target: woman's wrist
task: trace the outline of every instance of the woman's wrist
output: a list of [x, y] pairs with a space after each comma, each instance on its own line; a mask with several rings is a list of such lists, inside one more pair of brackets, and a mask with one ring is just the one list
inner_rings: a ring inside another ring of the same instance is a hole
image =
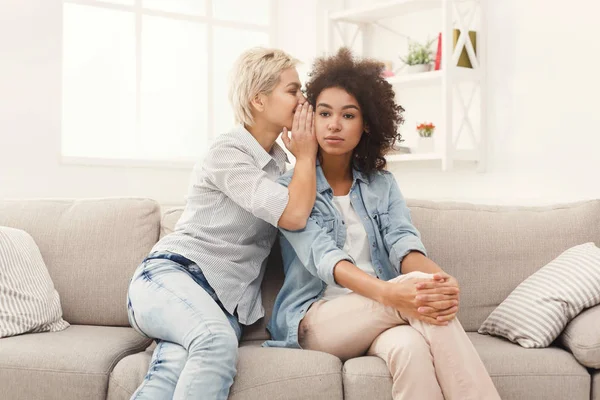
[[379, 299], [374, 299], [377, 301], [387, 306], [395, 306], [393, 301], [394, 297], [394, 293], [398, 289], [394, 287], [394, 282], [385, 281], [381, 281], [381, 289], [377, 292], [380, 293]]

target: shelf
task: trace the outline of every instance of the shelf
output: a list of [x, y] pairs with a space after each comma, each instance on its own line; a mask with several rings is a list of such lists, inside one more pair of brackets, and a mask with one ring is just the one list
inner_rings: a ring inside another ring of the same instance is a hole
[[437, 153], [409, 153], [407, 154], [389, 154], [385, 156], [385, 157], [388, 162], [407, 161], [413, 161], [436, 160], [441, 160], [442, 156]]
[[[443, 77], [443, 70], [436, 70], [438, 71], [420, 72], [421, 73], [403, 74], [397, 75], [387, 78], [388, 82], [393, 85], [412, 86], [423, 86], [441, 84]], [[481, 75], [477, 69], [457, 67], [452, 69], [453, 79], [458, 82], [465, 81], [475, 81], [479, 79]]]
[[[389, 154], [385, 156], [386, 160], [389, 162], [412, 161], [442, 160], [443, 156], [441, 154], [433, 152], [434, 153], [419, 153], [397, 154]], [[464, 161], [477, 161], [478, 159], [477, 154], [475, 150], [456, 150], [454, 154], [454, 159]]]
[[441, 83], [442, 77], [442, 70], [437, 71], [423, 72], [417, 73], [396, 75], [388, 78], [387, 79], [388, 82], [393, 85], [414, 86], [421, 86], [432, 85]]
[[442, 5], [442, 0], [395, 0], [366, 6], [354, 8], [330, 14], [330, 20], [352, 23], [371, 23], [378, 20], [404, 14], [440, 8]]

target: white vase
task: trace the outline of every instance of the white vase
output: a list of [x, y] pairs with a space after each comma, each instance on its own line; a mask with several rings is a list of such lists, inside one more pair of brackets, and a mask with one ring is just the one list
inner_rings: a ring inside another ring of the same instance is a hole
[[431, 135], [431, 137], [423, 137], [419, 136], [418, 141], [418, 153], [433, 153], [435, 149], [434, 143], [434, 139]]
[[425, 72], [429, 71], [430, 67], [430, 65], [428, 64], [417, 64], [415, 65], [408, 65], [407, 68], [407, 72], [410, 73], [418, 73]]

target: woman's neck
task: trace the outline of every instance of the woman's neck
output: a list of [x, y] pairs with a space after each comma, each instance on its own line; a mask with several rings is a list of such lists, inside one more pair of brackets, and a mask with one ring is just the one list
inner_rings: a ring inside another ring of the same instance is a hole
[[353, 177], [351, 163], [352, 153], [338, 156], [321, 153], [320, 156], [320, 162], [323, 173], [329, 184], [333, 190], [335, 196], [342, 196], [348, 194], [352, 184]]
[[265, 150], [269, 153], [272, 147], [280, 133], [279, 131], [265, 121], [255, 119], [255, 123], [251, 126], [245, 125], [244, 126]]

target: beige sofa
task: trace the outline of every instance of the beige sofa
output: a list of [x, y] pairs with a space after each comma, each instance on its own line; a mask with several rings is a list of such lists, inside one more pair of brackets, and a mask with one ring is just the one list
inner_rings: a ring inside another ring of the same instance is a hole
[[[171, 231], [180, 214], [181, 209], [169, 210], [162, 217], [158, 203], [147, 199], [97, 199], [76, 201], [58, 200], [0, 201], [0, 224], [25, 229], [36, 239], [61, 299], [65, 318], [73, 326], [59, 333], [28, 334], [0, 340], [0, 398], [10, 400], [59, 399], [128, 399], [145, 375], [151, 355], [151, 343], [128, 326], [125, 303], [126, 290], [130, 275], [160, 236]], [[600, 371], [586, 369], [568, 352], [558, 347], [542, 349], [525, 349], [504, 340], [475, 333], [483, 320], [523, 279], [573, 245], [591, 241], [600, 244], [600, 200], [542, 208], [522, 208], [479, 206], [465, 204], [410, 201], [413, 218], [433, 259], [461, 282], [462, 298], [459, 317], [490, 373], [503, 399], [541, 399], [600, 400]], [[336, 357], [323, 353], [300, 350], [261, 348], [260, 343], [268, 337], [262, 322], [246, 329], [241, 346], [237, 377], [231, 391], [230, 399], [391, 399], [391, 379], [382, 360], [374, 357], [361, 357], [342, 364]], [[273, 251], [263, 287], [263, 301], [269, 313], [282, 278], [278, 251]]]

